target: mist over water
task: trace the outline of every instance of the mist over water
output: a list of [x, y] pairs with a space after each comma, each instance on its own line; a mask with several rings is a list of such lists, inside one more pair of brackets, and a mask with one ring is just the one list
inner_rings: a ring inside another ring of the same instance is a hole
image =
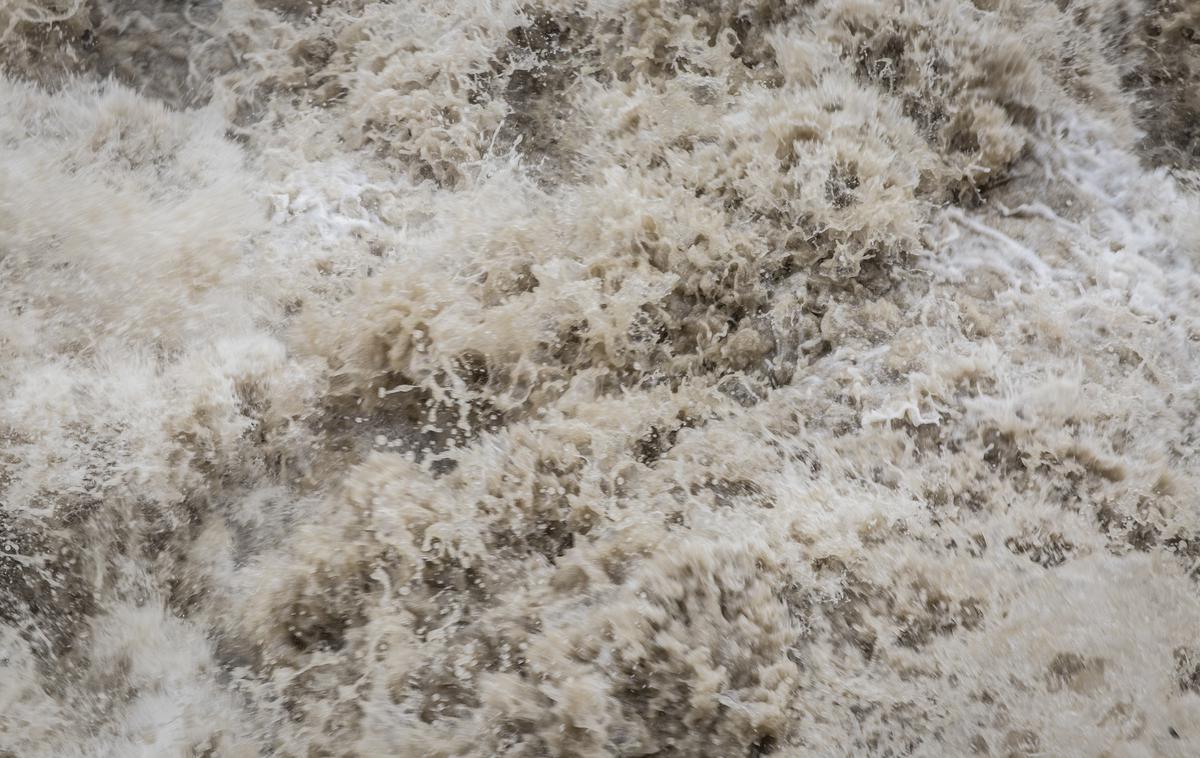
[[1200, 87], [1200, 7], [1172, 0], [692, 0], [371, 2], [367, 0], [0, 0], [0, 756], [256, 756], [1200, 756]]

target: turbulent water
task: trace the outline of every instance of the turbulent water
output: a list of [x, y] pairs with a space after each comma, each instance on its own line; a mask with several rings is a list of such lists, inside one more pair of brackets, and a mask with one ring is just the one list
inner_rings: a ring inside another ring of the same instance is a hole
[[181, 0], [0, 0], [0, 757], [79, 756], [1200, 756], [1200, 5], [1182, 0], [530, 0]]

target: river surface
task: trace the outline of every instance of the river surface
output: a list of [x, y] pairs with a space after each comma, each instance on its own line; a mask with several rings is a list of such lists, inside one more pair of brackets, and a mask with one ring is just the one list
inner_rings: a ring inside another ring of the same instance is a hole
[[0, 757], [641, 756], [1200, 756], [1200, 6], [1171, 0], [647, 0], [371, 2], [367, 0], [0, 0]]

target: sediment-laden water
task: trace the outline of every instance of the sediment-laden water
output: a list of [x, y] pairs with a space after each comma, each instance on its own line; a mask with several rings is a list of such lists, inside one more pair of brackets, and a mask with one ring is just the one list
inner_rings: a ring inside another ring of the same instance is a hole
[[695, 0], [369, 2], [365, 0], [3, 0], [0, 5], [0, 756], [45, 756], [1194, 756], [1200, 754], [1200, 84], [1200, 6], [1174, 0]]

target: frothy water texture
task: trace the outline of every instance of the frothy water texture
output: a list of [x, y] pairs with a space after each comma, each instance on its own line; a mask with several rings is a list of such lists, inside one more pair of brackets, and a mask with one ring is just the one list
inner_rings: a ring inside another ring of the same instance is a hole
[[222, 756], [1180, 756], [1200, 754], [1200, 5], [1179, 0], [396, 0], [0, 0], [0, 756]]

